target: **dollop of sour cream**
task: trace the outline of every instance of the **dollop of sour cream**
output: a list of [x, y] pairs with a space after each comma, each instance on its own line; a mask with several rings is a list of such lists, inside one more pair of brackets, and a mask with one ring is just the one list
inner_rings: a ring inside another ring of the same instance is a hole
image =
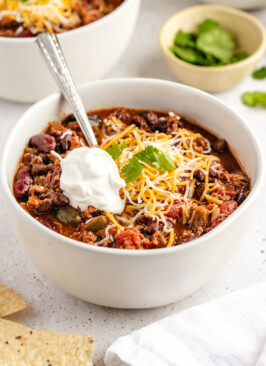
[[73, 150], [68, 153], [65, 158], [61, 160], [61, 168], [60, 187], [63, 191], [65, 195], [69, 198], [71, 206], [75, 208], [79, 208], [84, 211], [91, 205], [100, 210], [115, 213], [120, 213], [124, 210], [125, 204], [125, 200], [120, 199], [119, 190], [126, 186], [125, 181], [120, 177], [118, 168], [111, 156], [105, 151], [99, 148], [95, 147], [90, 148], [86, 147], [81, 147]]

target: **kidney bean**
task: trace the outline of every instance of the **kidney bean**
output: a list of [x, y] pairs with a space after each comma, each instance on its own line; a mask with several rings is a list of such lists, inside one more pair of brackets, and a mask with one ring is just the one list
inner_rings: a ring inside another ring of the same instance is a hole
[[64, 193], [54, 192], [54, 191], [50, 194], [50, 198], [55, 206], [60, 207], [68, 206], [69, 205], [69, 201], [68, 197], [63, 194]]
[[50, 151], [55, 149], [56, 148], [56, 144], [55, 139], [53, 136], [46, 134], [40, 134], [33, 136], [30, 140], [30, 145], [36, 147], [43, 152], [50, 152]]
[[47, 172], [47, 166], [43, 164], [41, 164], [37, 163], [39, 164], [35, 164], [31, 167], [31, 171], [32, 175], [41, 175]]
[[49, 165], [50, 160], [47, 154], [45, 153], [39, 153], [38, 155], [42, 160], [43, 164], [47, 165], [48, 163]]
[[18, 35], [18, 37], [24, 38], [33, 37], [34, 37], [34, 34], [32, 33], [27, 29], [23, 29]]
[[52, 210], [53, 206], [52, 201], [48, 199], [45, 199], [43, 203], [38, 206], [35, 210], [35, 213], [39, 215], [43, 214], [47, 214], [48, 213]]
[[13, 189], [15, 197], [18, 198], [22, 198], [26, 196], [29, 190], [30, 186], [31, 185], [26, 184], [26, 182], [22, 180], [21, 181], [17, 181], [14, 185]]
[[25, 184], [29, 185], [33, 183], [33, 180], [28, 170], [23, 168], [19, 170], [16, 177], [16, 181], [24, 181], [25, 183]]
[[237, 202], [238, 206], [239, 205], [245, 200], [246, 196], [247, 195], [243, 192], [241, 192], [237, 193], [234, 197], [233, 200]]
[[37, 220], [42, 224], [48, 228], [56, 232], [58, 232], [58, 228], [57, 227], [49, 218], [41, 216], [42, 217], [37, 217]]

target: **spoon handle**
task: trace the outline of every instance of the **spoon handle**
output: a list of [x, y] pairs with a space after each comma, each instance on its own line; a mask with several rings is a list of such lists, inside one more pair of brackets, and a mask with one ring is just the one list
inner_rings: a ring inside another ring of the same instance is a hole
[[68, 68], [61, 48], [56, 35], [45, 32], [46, 33], [40, 33], [36, 38], [36, 42], [39, 48], [46, 63], [59, 87], [65, 98], [68, 102], [74, 114], [89, 145], [95, 146], [97, 145], [97, 141], [91, 126], [89, 119], [87, 115], [80, 97], [77, 92], [76, 88]]

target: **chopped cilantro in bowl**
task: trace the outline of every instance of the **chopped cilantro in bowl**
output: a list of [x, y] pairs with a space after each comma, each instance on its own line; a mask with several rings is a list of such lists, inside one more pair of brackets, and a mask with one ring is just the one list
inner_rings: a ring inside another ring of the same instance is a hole
[[178, 31], [175, 36], [173, 45], [169, 47], [169, 50], [177, 57], [188, 63], [201, 66], [219, 66], [231, 64], [242, 60], [248, 56], [248, 53], [244, 52], [237, 52], [237, 44], [234, 35], [230, 32], [221, 28], [219, 24], [211, 19], [207, 19], [197, 27], [197, 34], [191, 33], [187, 33], [181, 30]]

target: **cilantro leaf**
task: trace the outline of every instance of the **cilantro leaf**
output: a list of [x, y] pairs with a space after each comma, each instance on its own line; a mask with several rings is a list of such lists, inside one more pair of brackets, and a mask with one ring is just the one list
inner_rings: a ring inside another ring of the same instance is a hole
[[204, 66], [221, 66], [230, 64], [241, 61], [249, 55], [245, 52], [235, 52], [236, 48], [236, 43], [234, 35], [220, 27], [219, 23], [210, 19], [208, 19], [198, 26], [197, 34], [189, 33], [180, 30], [176, 33], [173, 44], [169, 49], [174, 55], [186, 62], [197, 65]]
[[230, 63], [233, 63], [238, 62], [248, 57], [249, 55], [248, 53], [244, 52], [241, 52], [234, 54], [230, 61]]
[[196, 46], [195, 41], [196, 38], [194, 34], [188, 33], [186, 33], [181, 30], [179, 30], [176, 34], [174, 42], [175, 45], [185, 47], [192, 47], [192, 48]]
[[136, 156], [133, 156], [129, 161], [122, 169], [122, 174], [124, 178], [126, 183], [134, 182], [141, 174], [143, 169], [143, 165], [141, 164]]
[[211, 55], [209, 54], [205, 54], [200, 51], [199, 50], [187, 47], [172, 46], [169, 48], [172, 53], [176, 56], [187, 62], [198, 65], [205, 66], [214, 66], [220, 64], [220, 62]]
[[198, 50], [188, 47], [172, 46], [169, 48], [172, 53], [183, 60], [190, 63], [194, 64], [198, 63], [198, 61], [200, 58], [200, 53]]
[[253, 107], [259, 105], [263, 106], [261, 107], [266, 107], [266, 92], [256, 91], [254, 92], [247, 92], [242, 95], [242, 100], [245, 105]]
[[160, 153], [159, 150], [151, 145], [149, 145], [143, 150], [136, 153], [122, 169], [122, 175], [124, 176], [126, 183], [133, 182], [139, 177], [142, 172], [143, 168], [142, 162], [149, 164], [153, 166], [162, 173], [168, 171], [170, 172], [176, 168], [173, 161], [171, 157], [168, 153]]
[[258, 79], [262, 79], [266, 78], [266, 66], [263, 67], [253, 72], [253, 75], [252, 73], [253, 78]]
[[165, 154], [160, 153], [158, 157], [158, 160], [159, 170], [163, 173], [167, 171], [170, 172], [176, 169], [176, 166], [175, 166], [173, 161], [169, 153], [165, 153]]
[[106, 148], [106, 152], [109, 153], [114, 160], [117, 160], [119, 158], [123, 151], [126, 145], [126, 143], [124, 140], [121, 145], [120, 144], [120, 148], [117, 143], [112, 144], [110, 147]]
[[136, 157], [140, 160], [144, 162], [152, 165], [153, 163], [158, 161], [159, 150], [151, 145], [148, 145], [144, 150], [140, 151], [134, 155]]
[[219, 24], [217, 22], [210, 19], [208, 19], [202, 23], [198, 26], [198, 35], [205, 34], [203, 33], [207, 33], [215, 29], [220, 28]]
[[197, 48], [202, 52], [207, 53], [224, 62], [229, 62], [233, 55], [233, 52], [236, 47], [236, 42], [235, 44], [234, 36], [229, 32], [222, 29], [218, 26], [211, 26], [207, 32], [207, 30], [201, 31], [197, 39], [196, 44]]

